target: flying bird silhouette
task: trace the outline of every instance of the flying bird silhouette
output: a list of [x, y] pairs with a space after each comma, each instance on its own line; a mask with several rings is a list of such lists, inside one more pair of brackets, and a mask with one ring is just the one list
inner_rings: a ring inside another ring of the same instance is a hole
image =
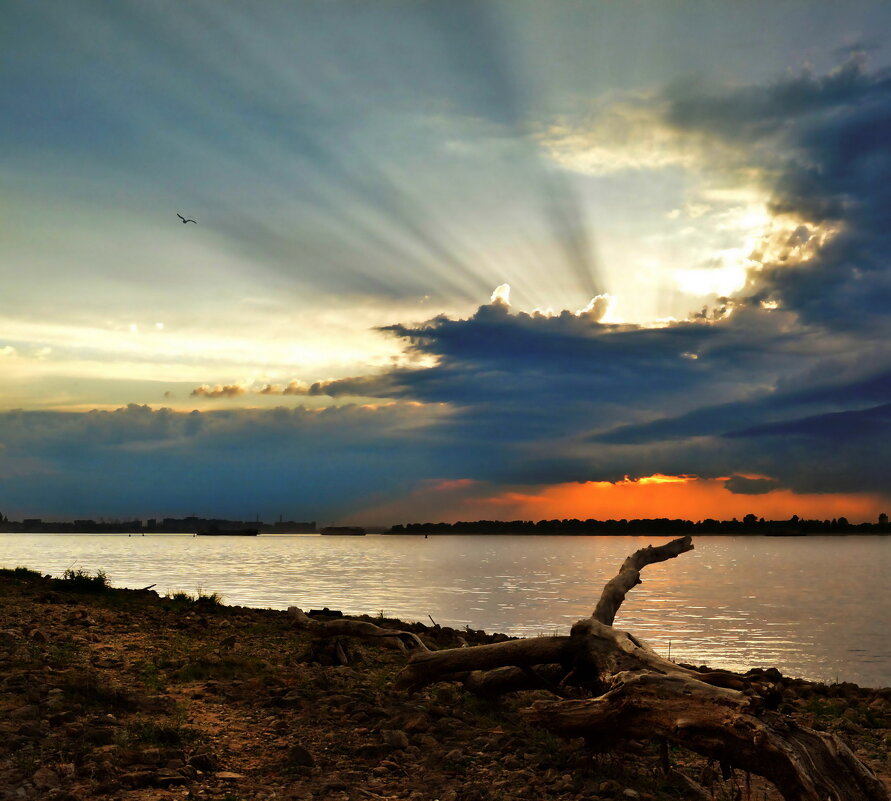
[[177, 215], [181, 220], [183, 224], [189, 223], [189, 222], [197, 224], [196, 220], [191, 219], [187, 219], [178, 213], [177, 214]]

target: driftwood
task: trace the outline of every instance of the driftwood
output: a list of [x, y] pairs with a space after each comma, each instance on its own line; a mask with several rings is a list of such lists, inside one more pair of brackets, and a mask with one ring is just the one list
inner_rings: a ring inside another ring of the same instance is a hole
[[323, 621], [317, 620], [309, 616], [297, 607], [288, 607], [288, 614], [292, 619], [295, 627], [306, 630], [318, 638], [357, 637], [363, 639], [378, 639], [385, 638], [396, 643], [401, 650], [405, 651], [411, 648], [427, 651], [427, 647], [415, 633], [379, 627], [369, 622], [343, 618]]
[[595, 699], [535, 703], [526, 712], [528, 719], [564, 736], [583, 736], [589, 739], [640, 738], [661, 738], [704, 755], [760, 775], [772, 781], [787, 801], [863, 800], [885, 801], [888, 797], [883, 785], [836, 736], [798, 726], [794, 721], [778, 713], [758, 709], [757, 699], [729, 689], [714, 687], [685, 676], [624, 672], [613, 677], [611, 690]]
[[[414, 642], [407, 666], [397, 675], [396, 686], [411, 693], [438, 681], [460, 682], [469, 690], [486, 696], [527, 689], [548, 689], [559, 700], [534, 702], [524, 713], [530, 721], [565, 737], [583, 737], [593, 750], [607, 750], [626, 739], [667, 741], [719, 761], [722, 765], [742, 768], [771, 780], [786, 801], [891, 801], [883, 784], [836, 736], [808, 729], [772, 709], [772, 688], [747, 677], [722, 671], [700, 672], [665, 659], [631, 633], [613, 627], [614, 619], [628, 592], [641, 581], [640, 572], [648, 565], [676, 557], [694, 548], [689, 536], [660, 546], [644, 548], [627, 557], [618, 574], [606, 584], [592, 616], [575, 623], [568, 636], [542, 637], [430, 652], [414, 634], [379, 627], [360, 621], [314, 621], [296, 609], [295, 622], [321, 636], [395, 637], [404, 645]], [[691, 796], [698, 791], [691, 779], [677, 774]]]

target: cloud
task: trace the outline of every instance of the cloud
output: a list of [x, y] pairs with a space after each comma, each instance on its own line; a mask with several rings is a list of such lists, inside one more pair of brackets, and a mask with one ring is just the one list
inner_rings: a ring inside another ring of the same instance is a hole
[[[725, 225], [731, 240], [742, 228], [733, 219], [754, 195], [766, 204], [752, 240], [736, 242], [734, 264], [744, 264], [743, 286], [695, 318], [642, 326], [609, 322], [610, 298], [595, 285], [593, 244], [585, 239], [572, 175], [526, 166], [551, 235], [560, 240], [561, 259], [539, 266], [546, 285], [588, 286], [592, 301], [578, 311], [578, 299], [556, 314], [522, 311], [499, 271], [492, 299], [472, 313], [396, 323], [378, 329], [404, 344], [411, 366], [359, 369], [350, 377], [261, 385], [205, 384], [192, 391], [193, 398], [240, 398], [247, 394], [383, 401], [324, 409], [233, 410], [186, 414], [137, 407], [78, 415], [11, 413], [0, 416], [4, 476], [24, 503], [69, 514], [211, 511], [240, 518], [281, 506], [296, 518], [356, 512], [365, 504], [394, 510], [406, 495], [419, 511], [427, 501], [485, 504], [487, 497], [536, 497], [536, 487], [631, 480], [656, 474], [697, 476], [732, 494], [886, 492], [891, 391], [889, 210], [891, 199], [891, 78], [854, 59], [824, 76], [806, 72], [763, 85], [723, 87], [685, 80], [612, 108], [613, 119], [565, 119], [539, 139], [562, 169], [589, 174], [680, 171], [703, 179], [676, 219]], [[466, 244], [412, 203], [422, 190], [389, 165], [366, 173], [366, 154], [320, 145], [316, 133], [298, 139], [294, 159], [319, 164], [332, 204], [343, 193], [359, 200], [340, 222], [367, 216], [376, 221], [361, 236], [390, 241], [398, 230], [404, 239], [389, 255], [415, 250], [449, 273], [464, 297], [479, 291], [484, 270], [470, 263]], [[457, 29], [458, 48], [444, 47], [446, 58], [472, 53], [471, 73], [492, 71], [471, 106], [496, 97], [487, 120], [501, 132], [522, 122], [525, 110], [499, 52], [476, 52]], [[292, 255], [291, 241], [256, 221], [235, 217], [238, 240]]]
[[724, 481], [724, 488], [734, 494], [749, 495], [761, 495], [766, 494], [778, 488], [779, 484], [776, 480], [769, 478], [752, 478], [739, 475], [735, 475]]
[[294, 380], [283, 386], [279, 385], [268, 384], [255, 392], [261, 395], [305, 395], [309, 394], [309, 387], [298, 381]]
[[318, 410], [303, 409], [235, 410], [185, 413], [134, 405], [107, 412], [0, 412], [0, 439], [5, 445], [0, 461], [5, 491], [17, 509], [47, 517], [142, 516], [205, 514], [251, 520], [257, 513], [270, 520], [285, 512], [301, 520], [343, 516], [361, 507], [368, 497], [396, 497], [430, 468], [439, 445], [426, 431], [443, 412], [439, 409], [410, 404], [389, 404], [376, 407], [348, 406]]
[[775, 299], [786, 308], [794, 309], [806, 322], [841, 329], [888, 330], [887, 308], [891, 299], [891, 237], [885, 211], [891, 201], [891, 140], [883, 134], [891, 125], [891, 72], [870, 73], [862, 56], [855, 56], [825, 76], [806, 72], [763, 86], [753, 86], [718, 92], [695, 84], [677, 85], [670, 91], [665, 118], [678, 131], [740, 147], [735, 166], [755, 170], [759, 184], [769, 193], [769, 211], [778, 222], [785, 217], [790, 222], [765, 231], [753, 257], [760, 264], [744, 294], [753, 300]]
[[190, 396], [195, 397], [218, 398], [229, 398], [242, 396], [247, 393], [246, 388], [240, 385], [217, 385], [212, 387], [208, 385], [202, 385], [192, 390]]

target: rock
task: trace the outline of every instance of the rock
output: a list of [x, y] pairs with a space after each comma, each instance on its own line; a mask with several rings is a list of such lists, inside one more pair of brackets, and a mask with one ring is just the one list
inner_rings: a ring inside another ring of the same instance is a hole
[[403, 749], [408, 747], [410, 743], [406, 732], [401, 730], [381, 730], [380, 734], [383, 742], [392, 748], [397, 749]]
[[294, 707], [299, 707], [303, 705], [304, 701], [304, 696], [302, 692], [296, 689], [288, 692], [279, 699], [279, 703], [281, 706]]
[[311, 753], [305, 748], [298, 744], [294, 744], [288, 749], [287, 761], [292, 765], [300, 767], [315, 767], [315, 761]]
[[640, 799], [640, 793], [636, 790], [629, 788], [623, 789], [622, 796], [623, 798], [634, 799]]
[[442, 792], [439, 796], [438, 801], [457, 801], [458, 795], [455, 789], [449, 788]]
[[409, 718], [405, 724], [404, 729], [409, 732], [425, 732], [429, 730], [430, 726], [427, 716], [419, 714]]
[[19, 633], [12, 630], [0, 630], [0, 646], [5, 647], [12, 647], [20, 638]]
[[215, 757], [211, 754], [207, 752], [200, 752], [191, 757], [188, 764], [195, 769], [206, 772], [211, 772], [217, 770], [219, 765]]
[[214, 774], [216, 778], [224, 780], [235, 781], [242, 780], [246, 778], [243, 774], [238, 773], [229, 771], [221, 771]]
[[54, 789], [60, 786], [60, 780], [56, 772], [49, 768], [44, 766], [37, 769], [32, 776], [31, 780], [37, 789], [44, 790]]
[[620, 784], [614, 780], [610, 779], [600, 783], [598, 789], [599, 793], [606, 795], [607, 794], [614, 794], [618, 792], [622, 789]]
[[121, 783], [132, 788], [142, 788], [154, 786], [155, 784], [156, 775], [154, 771], [145, 770], [139, 771], [131, 771], [123, 774], [118, 777]]
[[450, 751], [445, 755], [444, 759], [449, 762], [458, 762], [463, 760], [464, 756], [463, 752], [457, 748]]
[[19, 707], [8, 712], [7, 715], [10, 720], [31, 720], [39, 718], [40, 714], [40, 710], [38, 706], [34, 705], [27, 705], [25, 706]]

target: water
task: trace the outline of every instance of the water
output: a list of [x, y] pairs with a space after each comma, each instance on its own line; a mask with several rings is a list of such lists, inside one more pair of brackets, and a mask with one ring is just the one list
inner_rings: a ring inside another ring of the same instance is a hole
[[[567, 632], [574, 620], [591, 614], [604, 582], [614, 575], [625, 556], [642, 546], [668, 541], [654, 537], [410, 536], [324, 537], [316, 535], [262, 535], [258, 537], [194, 537], [190, 535], [4, 535], [0, 535], [0, 567], [25, 566], [58, 576], [67, 568], [104, 569], [115, 586], [136, 588], [154, 584], [160, 593], [182, 590], [221, 593], [225, 603], [282, 609], [292, 604], [306, 609], [327, 606], [349, 613], [377, 614], [449, 625], [528, 636]], [[786, 674], [825, 681], [853, 681], [866, 686], [891, 686], [891, 645], [887, 628], [891, 613], [891, 538], [875, 537], [697, 537], [694, 551], [644, 569], [643, 584], [630, 591], [615, 624], [639, 634], [660, 652], [677, 660], [738, 670], [775, 666]]]

